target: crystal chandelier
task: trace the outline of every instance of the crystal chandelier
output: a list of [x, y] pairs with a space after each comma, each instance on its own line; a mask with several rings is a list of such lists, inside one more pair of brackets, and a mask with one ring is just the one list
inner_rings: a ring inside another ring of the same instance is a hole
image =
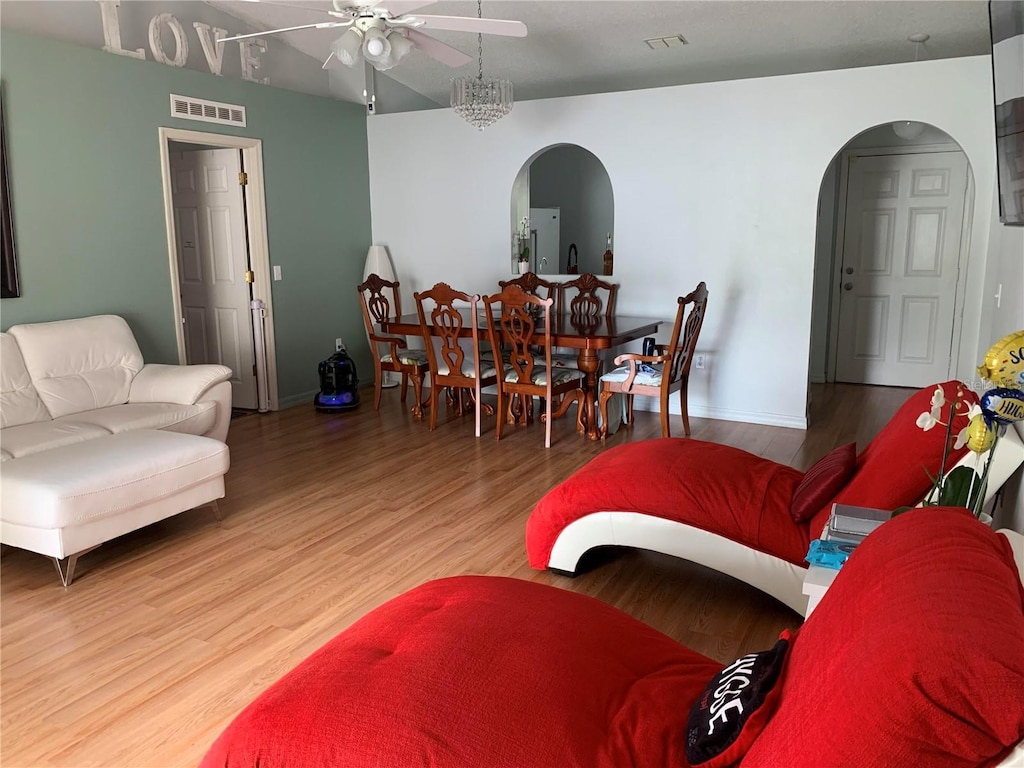
[[[482, 130], [508, 114], [513, 106], [513, 83], [508, 79], [489, 80], [485, 81], [483, 77], [482, 54], [482, 34], [478, 34], [478, 74], [475, 80], [463, 77], [451, 79], [451, 105], [453, 110], [471, 124]], [[478, 18], [482, 18], [482, 0], [478, 0]]]

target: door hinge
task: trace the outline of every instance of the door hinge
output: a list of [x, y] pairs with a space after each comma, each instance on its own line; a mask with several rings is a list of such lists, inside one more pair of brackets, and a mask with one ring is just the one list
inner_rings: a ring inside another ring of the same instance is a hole
[[253, 284], [254, 282], [254, 270], [246, 270], [244, 277], [246, 283]]
[[238, 177], [238, 181], [239, 185], [243, 186], [247, 185], [248, 180], [248, 176], [246, 172], [239, 172]]

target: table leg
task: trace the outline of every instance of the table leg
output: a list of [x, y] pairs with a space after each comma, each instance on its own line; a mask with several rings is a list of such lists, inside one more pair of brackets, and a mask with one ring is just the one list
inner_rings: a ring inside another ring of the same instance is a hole
[[584, 422], [589, 439], [596, 441], [600, 439], [595, 409], [595, 394], [597, 383], [597, 372], [599, 368], [600, 361], [597, 351], [593, 349], [580, 349], [578, 356], [578, 368], [586, 374], [584, 390], [585, 397], [584, 406]]

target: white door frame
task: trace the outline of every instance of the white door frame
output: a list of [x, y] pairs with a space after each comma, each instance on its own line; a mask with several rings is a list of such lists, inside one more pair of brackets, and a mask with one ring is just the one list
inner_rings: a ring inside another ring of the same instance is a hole
[[243, 189], [246, 205], [246, 224], [249, 243], [250, 265], [254, 273], [252, 297], [263, 301], [266, 313], [264, 330], [267, 376], [267, 397], [270, 410], [278, 410], [278, 389], [274, 324], [263, 168], [262, 143], [260, 139], [171, 128], [159, 127], [159, 144], [173, 307], [175, 318], [175, 332], [180, 364], [187, 363], [181, 303], [169, 151], [169, 142], [200, 144], [208, 147], [238, 149], [242, 150], [244, 170], [248, 175], [248, 182]]
[[[830, 286], [830, 303], [826, 381], [835, 382], [838, 355], [837, 351], [839, 331], [839, 301], [831, 298], [839, 296], [842, 280], [849, 173], [851, 158], [858, 157], [945, 152], [965, 152], [955, 141], [935, 144], [912, 145], [903, 147], [886, 147], [846, 149], [842, 151], [839, 172], [839, 188], [837, 198], [837, 212], [834, 228], [832, 279]], [[968, 157], [968, 177], [965, 196], [960, 248], [957, 260], [958, 272], [954, 300], [954, 312], [949, 364], [947, 370], [947, 379], [955, 369], [959, 356], [966, 275], [965, 260], [969, 251], [974, 204], [974, 179], [970, 161]]]

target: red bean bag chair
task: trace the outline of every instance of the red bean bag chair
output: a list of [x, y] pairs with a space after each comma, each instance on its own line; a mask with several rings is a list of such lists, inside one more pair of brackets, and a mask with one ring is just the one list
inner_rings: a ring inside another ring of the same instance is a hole
[[[582, 556], [592, 548], [610, 545], [644, 548], [692, 560], [750, 583], [802, 614], [807, 606], [802, 587], [809, 541], [819, 536], [834, 502], [889, 510], [917, 504], [927, 492], [942, 462], [946, 431], [941, 425], [926, 431], [916, 425], [920, 414], [931, 410], [932, 393], [941, 385], [947, 402], [952, 402], [960, 385], [962, 406], [954, 423], [954, 435], [968, 423], [963, 414], [978, 397], [959, 382], [952, 381], [922, 389], [911, 396], [875, 438], [857, 456], [852, 446], [837, 448], [806, 473], [733, 447], [684, 438], [667, 438], [630, 443], [606, 450], [546, 494], [533, 511], [526, 526], [527, 553], [531, 567], [575, 574]], [[951, 451], [945, 468], [950, 469], [968, 450]], [[992, 474], [988, 488], [993, 494], [1006, 478]], [[1019, 451], [1019, 444], [999, 448], [1007, 460]]]
[[[737, 678], [731, 671], [748, 656], [725, 668], [598, 600], [544, 585], [500, 577], [464, 576], [429, 582], [384, 604], [338, 635], [256, 699], [222, 733], [203, 760], [201, 768], [281, 768], [285, 766], [432, 768], [598, 768], [691, 766], [690, 751], [703, 745], [705, 733], [690, 720]], [[1011, 750], [1024, 738], [1024, 592], [1008, 541], [960, 510], [923, 509], [910, 512], [882, 525], [852, 554], [818, 608], [793, 637], [772, 688], [723, 753], [702, 765], [779, 768], [901, 765], [952, 768], [1012, 764]], [[714, 726], [726, 720], [719, 709]]]

